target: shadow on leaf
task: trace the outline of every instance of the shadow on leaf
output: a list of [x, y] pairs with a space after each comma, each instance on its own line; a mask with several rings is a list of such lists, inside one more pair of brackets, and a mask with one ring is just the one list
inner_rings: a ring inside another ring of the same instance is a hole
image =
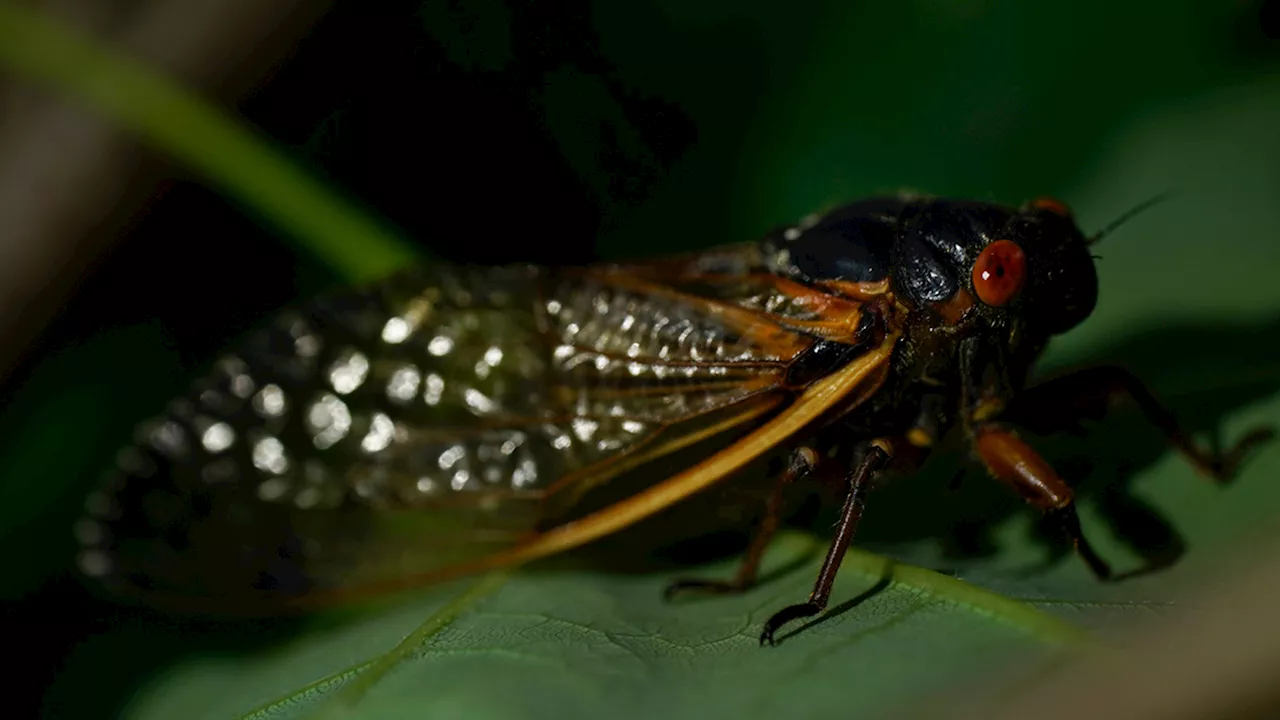
[[796, 635], [806, 632], [811, 628], [832, 620], [844, 614], [888, 589], [892, 582], [892, 575], [886, 574], [873, 585], [854, 597], [840, 603], [817, 617], [790, 631], [781, 635], [775, 640], [775, 644], [781, 644]]

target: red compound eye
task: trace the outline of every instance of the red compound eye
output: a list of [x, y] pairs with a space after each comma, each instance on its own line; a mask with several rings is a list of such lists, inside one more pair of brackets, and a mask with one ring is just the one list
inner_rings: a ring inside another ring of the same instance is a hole
[[1032, 201], [1031, 206], [1034, 208], [1048, 211], [1065, 218], [1070, 218], [1072, 214], [1068, 206], [1064, 203], [1056, 199], [1047, 197], [1043, 197]]
[[990, 306], [1002, 306], [1011, 301], [1019, 292], [1025, 279], [1026, 260], [1023, 250], [1015, 243], [1009, 240], [996, 240], [985, 247], [974, 264], [972, 272], [972, 282], [976, 293], [981, 301]]

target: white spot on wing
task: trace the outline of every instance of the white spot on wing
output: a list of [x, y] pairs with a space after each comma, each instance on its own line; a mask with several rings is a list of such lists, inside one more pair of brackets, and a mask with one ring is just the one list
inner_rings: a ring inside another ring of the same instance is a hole
[[315, 487], [306, 487], [299, 492], [294, 499], [295, 505], [301, 509], [308, 509], [316, 506], [321, 499], [321, 493], [319, 489]]
[[326, 449], [345, 437], [351, 426], [351, 416], [349, 408], [342, 400], [331, 394], [326, 394], [312, 404], [307, 416], [307, 423], [314, 434], [313, 441], [317, 448]]
[[375, 453], [385, 449], [391, 444], [395, 434], [395, 426], [390, 417], [382, 413], [375, 413], [372, 418], [369, 431], [361, 442], [361, 446], [364, 451], [370, 453]]
[[425, 388], [423, 397], [426, 404], [432, 406], [438, 405], [442, 398], [445, 384], [443, 378], [439, 375], [435, 373], [431, 373], [426, 378]]
[[286, 410], [286, 400], [284, 392], [277, 384], [264, 385], [254, 397], [252, 403], [255, 410], [259, 415], [266, 417], [280, 417]]
[[201, 439], [202, 444], [209, 453], [218, 453], [226, 450], [234, 443], [235, 433], [231, 426], [224, 422], [217, 422], [210, 425], [204, 432]]
[[347, 394], [355, 390], [365, 381], [369, 368], [369, 362], [367, 357], [358, 351], [352, 350], [345, 354], [330, 367], [329, 378], [334, 390], [340, 394]]
[[529, 458], [522, 460], [516, 469], [512, 472], [512, 485], [518, 489], [530, 486], [537, 481], [538, 476], [535, 462]]
[[173, 421], [166, 421], [153, 429], [150, 435], [150, 441], [153, 447], [170, 458], [177, 458], [186, 453], [187, 447], [185, 434], [181, 426]]
[[495, 409], [496, 405], [493, 400], [475, 388], [468, 388], [464, 394], [464, 402], [471, 408], [478, 413], [490, 413]]
[[286, 494], [289, 489], [289, 482], [283, 478], [276, 477], [265, 480], [258, 485], [258, 494], [259, 498], [265, 501], [275, 501], [280, 499]]
[[77, 561], [78, 565], [83, 573], [91, 577], [101, 577], [110, 573], [113, 568], [113, 563], [107, 554], [100, 550], [86, 550], [80, 554]]
[[306, 334], [295, 339], [295, 350], [298, 355], [305, 358], [313, 357], [319, 353], [321, 346], [321, 342], [318, 336], [311, 334]]
[[393, 317], [388, 319], [383, 328], [381, 335], [383, 341], [392, 344], [398, 344], [403, 342], [409, 336], [411, 329], [410, 325], [404, 318], [398, 317]]
[[276, 438], [271, 436], [266, 436], [256, 442], [253, 451], [253, 464], [260, 470], [278, 475], [282, 474], [287, 471], [289, 464], [283, 444]]
[[522, 446], [524, 439], [523, 433], [514, 433], [511, 437], [504, 441], [500, 447], [500, 453], [504, 456], [509, 456]]
[[246, 398], [253, 392], [254, 386], [252, 378], [246, 374], [240, 374], [231, 378], [229, 385], [232, 393], [242, 399]]
[[465, 456], [465, 449], [461, 444], [451, 446], [440, 453], [437, 463], [441, 470], [446, 470], [450, 469]]
[[587, 442], [592, 438], [599, 427], [599, 423], [593, 419], [580, 417], [572, 419], [572, 426], [574, 433], [580, 441]]
[[387, 394], [391, 399], [403, 402], [411, 400], [415, 395], [421, 382], [421, 376], [419, 370], [410, 364], [396, 370], [388, 381]]
[[427, 349], [430, 354], [434, 356], [441, 357], [451, 352], [455, 344], [453, 339], [444, 335], [439, 335], [431, 339], [428, 344]]

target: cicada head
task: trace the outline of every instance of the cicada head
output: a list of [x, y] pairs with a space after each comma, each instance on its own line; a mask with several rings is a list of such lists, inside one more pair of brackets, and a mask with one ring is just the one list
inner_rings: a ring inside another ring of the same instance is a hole
[[1092, 313], [1098, 297], [1098, 279], [1088, 241], [1064, 204], [1052, 199], [1037, 199], [1017, 209], [975, 201], [932, 200], [907, 207], [898, 225], [889, 277], [897, 299], [910, 308], [916, 319], [908, 328], [909, 342], [917, 348], [909, 375], [915, 379], [953, 377], [968, 390], [958, 396], [970, 403], [960, 414], [978, 420], [995, 416], [1026, 380], [1028, 371], [1051, 337], [1073, 329]]
[[961, 201], [932, 201], [902, 219], [891, 272], [896, 293], [914, 307], [932, 309], [948, 323], [989, 326], [1019, 325], [1025, 334], [1045, 337], [1069, 331], [1089, 316], [1097, 303], [1098, 281], [1088, 242], [1065, 205], [1052, 199], [1039, 199], [1015, 210], [988, 203]]

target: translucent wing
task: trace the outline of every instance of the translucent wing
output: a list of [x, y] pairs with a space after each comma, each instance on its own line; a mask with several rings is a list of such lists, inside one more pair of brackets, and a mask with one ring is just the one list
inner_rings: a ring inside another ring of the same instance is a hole
[[[584, 493], [677, 449], [729, 432], [744, 432], [774, 413], [794, 394], [785, 387], [788, 368], [817, 341], [794, 326], [838, 315], [810, 308], [820, 293], [783, 284], [757, 268], [748, 249], [723, 252], [712, 266], [689, 264], [558, 270], [530, 267], [476, 268], [447, 266], [407, 273], [368, 288], [335, 293], [273, 319], [160, 416], [140, 427], [135, 445], [123, 451], [111, 479], [88, 499], [86, 517], [77, 524], [83, 572], [154, 601], [227, 609], [277, 605], [303, 597], [332, 596], [426, 574], [534, 540], [570, 517]], [[843, 301], [840, 324], [859, 313], [860, 305]]]

